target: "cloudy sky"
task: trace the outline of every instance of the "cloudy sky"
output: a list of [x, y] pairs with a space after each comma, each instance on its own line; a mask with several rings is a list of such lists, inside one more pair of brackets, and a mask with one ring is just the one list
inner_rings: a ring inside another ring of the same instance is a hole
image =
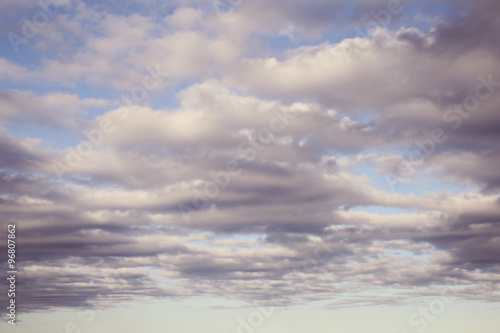
[[[500, 331], [500, 66], [500, 2], [496, 0], [172, 0], [87, 0], [1, 0], [0, 5], [0, 236], [4, 245], [9, 224], [17, 224], [18, 281], [16, 328], [1, 320], [1, 332], [38, 333], [82, 332], [291, 333], [469, 333], [492, 333]], [[8, 303], [3, 269], [1, 307]], [[6, 246], [2, 245], [2, 262], [6, 260]]]

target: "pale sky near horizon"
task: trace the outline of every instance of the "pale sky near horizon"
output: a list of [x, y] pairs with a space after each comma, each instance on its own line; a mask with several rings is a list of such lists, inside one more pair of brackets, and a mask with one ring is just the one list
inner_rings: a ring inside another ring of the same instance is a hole
[[[0, 331], [24, 333], [99, 332], [268, 333], [496, 333], [500, 331], [500, 168], [500, 2], [495, 0], [351, 0], [145, 0], [1, 0], [0, 7], [0, 242], [2, 262], [7, 262], [7, 224], [16, 224], [16, 327], [9, 324], [3, 310]], [[0, 309], [8, 306], [6, 270], [1, 270]]]

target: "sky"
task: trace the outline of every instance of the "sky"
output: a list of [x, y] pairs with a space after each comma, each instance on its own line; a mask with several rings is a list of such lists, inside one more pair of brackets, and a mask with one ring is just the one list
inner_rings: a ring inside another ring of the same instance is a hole
[[[500, 2], [496, 0], [179, 0], [167, 1], [1, 0], [0, 7], [0, 237], [2, 263], [0, 304], [2, 332], [35, 333], [90, 332], [289, 333], [497, 333], [500, 329], [500, 111]], [[16, 225], [16, 326], [8, 323], [7, 237], [9, 225]]]

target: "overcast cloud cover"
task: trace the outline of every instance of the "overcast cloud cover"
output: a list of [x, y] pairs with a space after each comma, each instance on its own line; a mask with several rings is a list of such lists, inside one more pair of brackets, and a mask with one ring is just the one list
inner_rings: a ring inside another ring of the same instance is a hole
[[[19, 327], [1, 326], [21, 332], [62, 331], [66, 318], [30, 327], [41, 320], [36, 313], [57, 314], [70, 309], [101, 309], [97, 317], [113, 316], [113, 308], [125, 303], [140, 310], [144, 304], [168, 299], [188, 308], [208, 299], [218, 303], [206, 307], [220, 311], [268, 306], [298, 311], [338, 311], [343, 308], [358, 309], [361, 318], [384, 306], [409, 308], [392, 328], [394, 332], [465, 332], [460, 320], [481, 333], [499, 332], [500, 270], [500, 2], [496, 0], [455, 1], [317, 0], [116, 1], [4, 0], [0, 2], [1, 23], [0, 66], [0, 234], [4, 243], [8, 224], [17, 224]], [[288, 327], [280, 316], [270, 319], [274, 332], [389, 332], [365, 318], [363, 326], [335, 326], [325, 318], [317, 327]], [[444, 294], [454, 296], [452, 305], [446, 304], [446, 317], [416, 323], [417, 302]], [[90, 322], [84, 332], [130, 332], [117, 319], [111, 327]], [[236, 332], [239, 324], [232, 316], [221, 326], [206, 326], [204, 332]], [[157, 317], [144, 332], [175, 331]], [[187, 321], [177, 323], [179, 332], [196, 332]], [[0, 296], [2, 309], [8, 300], [3, 290]], [[265, 322], [254, 331], [268, 332]], [[479, 319], [479, 311], [492, 316]]]

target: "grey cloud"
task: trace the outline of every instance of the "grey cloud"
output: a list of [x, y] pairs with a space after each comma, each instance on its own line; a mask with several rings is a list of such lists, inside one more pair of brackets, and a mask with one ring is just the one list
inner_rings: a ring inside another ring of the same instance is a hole
[[[225, 44], [228, 32], [221, 32], [209, 17], [210, 34], [193, 31], [143, 38], [162, 26], [147, 17], [104, 16], [100, 26], [106, 28], [107, 38], [87, 37], [92, 50], [44, 62], [40, 71], [60, 75], [59, 79], [116, 84], [119, 92], [140, 77], [136, 68], [154, 62], [167, 46], [176, 52], [164, 64], [180, 64], [178, 77], [216, 77], [190, 85], [177, 94], [178, 107], [162, 108], [135, 106], [122, 118], [124, 108], [99, 114], [89, 125], [89, 129], [108, 117], [117, 127], [61, 179], [53, 173], [52, 161], [64, 162], [66, 149], [39, 148], [43, 141], [32, 138], [17, 139], [4, 132], [0, 146], [0, 226], [4, 231], [7, 223], [18, 223], [22, 280], [20, 301], [28, 312], [60, 306], [89, 306], [104, 300], [120, 302], [147, 297], [177, 298], [206, 295], [242, 300], [252, 304], [301, 304], [338, 297], [331, 307], [359, 304], [403, 304], [409, 295], [424, 296], [452, 283], [458, 287], [457, 297], [498, 301], [488, 288], [498, 282], [498, 224], [500, 216], [498, 190], [498, 96], [492, 94], [457, 130], [446, 127], [448, 139], [437, 145], [420, 169], [453, 184], [471, 183], [476, 189], [461, 193], [432, 190], [421, 195], [389, 192], [355, 167], [365, 167], [386, 176], [397, 172], [406, 149], [425, 139], [431, 129], [448, 126], [442, 114], [475, 92], [478, 75], [491, 75], [500, 81], [494, 21], [484, 20], [499, 7], [493, 2], [479, 1], [461, 17], [448, 16], [428, 33], [407, 27], [395, 32], [380, 28], [371, 38], [345, 40], [335, 46], [329, 43], [286, 51], [283, 58], [248, 58], [240, 62], [239, 45]], [[60, 103], [50, 104], [51, 95], [37, 96], [30, 92], [10, 91], [3, 93], [2, 121], [18, 121], [23, 109], [30, 122], [65, 128], [80, 125], [77, 112], [104, 102], [66, 94], [54, 95]], [[323, 31], [338, 14], [333, 11], [346, 2], [316, 1], [304, 12], [303, 2], [268, 2], [269, 16], [284, 6], [277, 25], [239, 28], [264, 33], [290, 21], [311, 36]], [[227, 172], [227, 162], [235, 161], [242, 170], [212, 196], [207, 194], [206, 185], [218, 186], [212, 175]], [[276, 114], [286, 118], [287, 111], [295, 116], [265, 144], [258, 136]], [[261, 2], [245, 2], [234, 13], [251, 21]], [[126, 50], [131, 56], [119, 66], [133, 61], [133, 71], [115, 72], [113, 59]], [[353, 15], [361, 20], [363, 11], [382, 4], [359, 1]], [[399, 292], [394, 297], [358, 296], [389, 289]], [[222, 79], [210, 71], [217, 64], [229, 64]], [[134, 29], [134, 46], [116, 31]], [[250, 155], [239, 150], [239, 146], [262, 145]], [[193, 201], [201, 192], [208, 204], [196, 208]], [[403, 213], [370, 213], [366, 206], [378, 211], [397, 208]], [[110, 72], [112, 78], [105, 82], [99, 81]], [[53, 106], [56, 116], [43, 111]], [[185, 59], [186, 49], [194, 53]], [[76, 64], [75, 71], [65, 75]]]

